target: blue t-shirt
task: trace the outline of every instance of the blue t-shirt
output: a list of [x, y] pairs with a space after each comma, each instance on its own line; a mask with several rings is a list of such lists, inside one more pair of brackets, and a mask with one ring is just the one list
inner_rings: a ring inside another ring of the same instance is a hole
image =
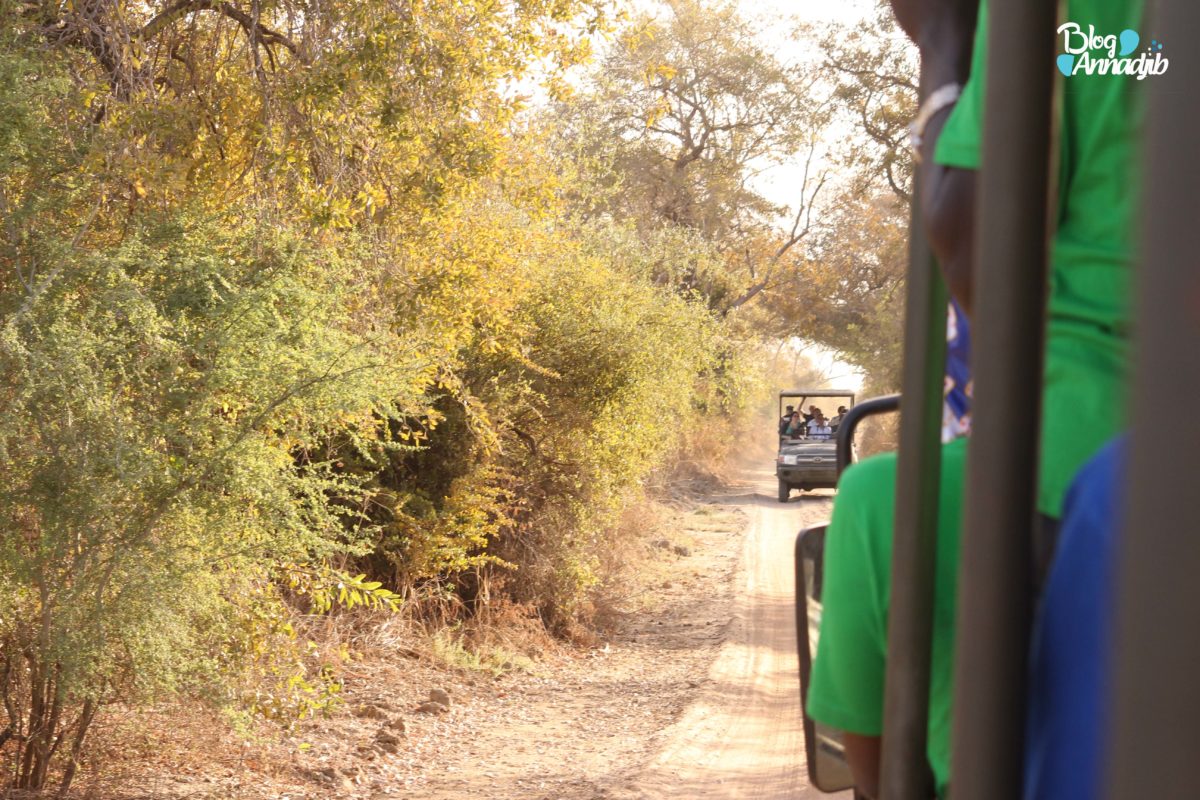
[[970, 362], [970, 335], [968, 319], [957, 302], [952, 299], [949, 304], [948, 313], [946, 366], [944, 387], [943, 442], [948, 442], [969, 432], [970, 424], [971, 383]]
[[1025, 800], [1098, 800], [1101, 795], [1102, 761], [1108, 709], [1107, 705], [1118, 532], [1120, 528], [1122, 480], [1127, 443], [1123, 436], [1107, 445], [1080, 470], [1066, 496], [1060, 536], [1035, 623], [1030, 661], [1030, 690], [1026, 738]]

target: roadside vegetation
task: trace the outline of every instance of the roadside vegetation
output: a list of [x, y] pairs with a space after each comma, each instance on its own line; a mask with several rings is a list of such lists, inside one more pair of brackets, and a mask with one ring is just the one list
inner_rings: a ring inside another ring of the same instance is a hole
[[[373, 609], [433, 622], [450, 657], [499, 670], [511, 659], [473, 654], [453, 627], [501, 606], [557, 636], [586, 632], [609, 561], [606, 542], [648, 488], [709, 471], [739, 442], [765, 392], [764, 363], [781, 340], [815, 341], [866, 369], [875, 388], [896, 383], [907, 165], [895, 159], [908, 92], [871, 83], [901, 62], [870, 64], [887, 30], [828, 50], [844, 63], [790, 63], [772, 53], [731, 6], [674, 0], [653, 15], [628, 14], [602, 0], [536, 0], [514, 3], [371, 0], [0, 1], [0, 549], [0, 741], [5, 789], [68, 791], [93, 726], [114, 703], [130, 708], [180, 696], [287, 725], [336, 704], [344, 653], [316, 641], [314, 618]], [[786, 209], [754, 187], [753, 173], [783, 162], [804, 165], [793, 203]]]

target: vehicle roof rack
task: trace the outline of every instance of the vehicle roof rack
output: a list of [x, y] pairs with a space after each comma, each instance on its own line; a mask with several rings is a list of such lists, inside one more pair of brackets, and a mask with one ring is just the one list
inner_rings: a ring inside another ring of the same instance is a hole
[[819, 390], [784, 390], [779, 392], [779, 398], [788, 397], [800, 396], [813, 397], [856, 397], [856, 392], [852, 390], [841, 390], [821, 389]]

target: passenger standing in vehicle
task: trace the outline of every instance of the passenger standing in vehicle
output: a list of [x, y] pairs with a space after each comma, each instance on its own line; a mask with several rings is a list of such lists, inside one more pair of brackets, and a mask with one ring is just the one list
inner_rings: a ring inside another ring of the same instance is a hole
[[779, 419], [779, 435], [782, 436], [786, 434], [787, 428], [791, 421], [794, 413], [794, 406], [788, 405], [786, 407], [784, 415]]
[[836, 432], [847, 412], [847, 408], [844, 406], [839, 406], [835, 417], [831, 419], [829, 423], [833, 431]]
[[[1057, 226], [1052, 245], [1038, 492], [1041, 556], [1046, 561], [1066, 488], [1074, 473], [1122, 424], [1130, 272], [1137, 184], [1134, 168], [1145, 82], [1128, 75], [1074, 74], [1065, 78], [1060, 124]], [[809, 694], [809, 711], [816, 720], [845, 731], [846, 754], [860, 788], [869, 796], [877, 789], [886, 656], [885, 637], [891, 566], [892, 507], [895, 470], [893, 455], [853, 465], [842, 478], [827, 539], [821, 641]], [[930, 239], [951, 290], [969, 316], [972, 305], [971, 267], [975, 227], [988, 221], [975, 218], [975, 172], [981, 165], [987, 4], [968, 0], [891, 0], [898, 22], [920, 47], [925, 71], [935, 88], [914, 122], [914, 138], [922, 160], [917, 175]], [[961, 440], [944, 448], [938, 538], [928, 748], [939, 796], [948, 790], [954, 630], [963, 465]], [[1068, 0], [1068, 20], [1111, 33], [1142, 29], [1142, 0]], [[871, 592], [860, 591], [864, 574], [877, 578]]]

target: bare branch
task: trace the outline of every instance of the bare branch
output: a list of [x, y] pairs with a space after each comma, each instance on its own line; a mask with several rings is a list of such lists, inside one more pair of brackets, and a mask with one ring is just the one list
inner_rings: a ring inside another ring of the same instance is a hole
[[856, 69], [844, 66], [836, 61], [829, 60], [826, 64], [837, 71], [852, 75], [860, 79], [870, 77], [886, 85], [908, 89], [914, 92], [918, 91], [917, 85], [902, 75], [887, 74], [867, 69]]
[[286, 48], [294, 55], [299, 55], [299, 48], [290, 38], [266, 27], [249, 14], [230, 3], [217, 0], [178, 0], [153, 17], [138, 32], [137, 36], [142, 42], [152, 38], [175, 21], [198, 11], [212, 11], [236, 21], [252, 39], [252, 43], [261, 43], [266, 45], [279, 44]]

